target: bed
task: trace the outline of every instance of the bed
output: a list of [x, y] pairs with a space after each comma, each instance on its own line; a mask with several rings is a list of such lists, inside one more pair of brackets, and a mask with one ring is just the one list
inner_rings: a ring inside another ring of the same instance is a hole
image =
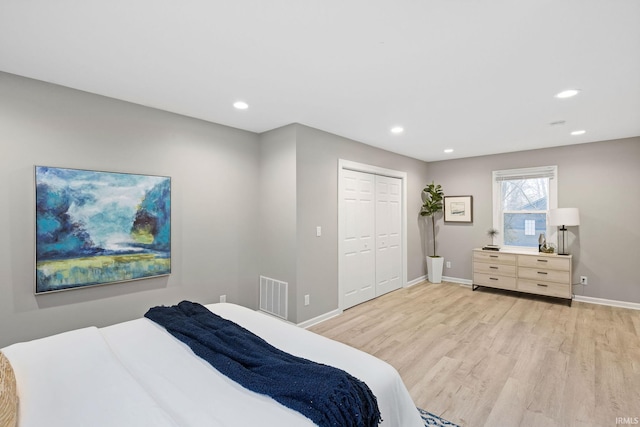
[[[14, 373], [17, 398], [17, 427], [63, 427], [220, 426], [314, 426], [311, 420], [267, 396], [249, 391], [220, 373], [205, 361], [196, 356], [187, 345], [173, 337], [162, 327], [145, 317], [103, 328], [89, 327], [6, 347], [1, 350]], [[261, 313], [234, 304], [220, 303], [205, 306], [214, 313], [232, 321], [261, 337], [274, 346], [291, 354], [341, 369], [365, 382], [376, 396], [384, 427], [421, 427], [423, 423], [397, 371], [385, 362], [363, 352]], [[4, 399], [10, 401], [10, 392], [4, 392]]]

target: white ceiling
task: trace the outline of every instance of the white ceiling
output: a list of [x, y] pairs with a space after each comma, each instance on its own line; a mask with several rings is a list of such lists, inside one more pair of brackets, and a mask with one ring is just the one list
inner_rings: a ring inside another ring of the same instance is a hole
[[[141, 0], [0, 0], [0, 70], [259, 133], [297, 122], [395, 152], [430, 161], [629, 137], [640, 135], [640, 0], [627, 0]], [[578, 97], [562, 100], [553, 95], [569, 87], [582, 90]], [[243, 111], [234, 110], [232, 102], [244, 99], [251, 107]], [[404, 127], [405, 133], [395, 136], [389, 129], [396, 124]], [[570, 136], [570, 130], [585, 129], [583, 136]], [[562, 120], [566, 124], [552, 127], [549, 123]], [[454, 153], [444, 154], [444, 148], [454, 148]]]

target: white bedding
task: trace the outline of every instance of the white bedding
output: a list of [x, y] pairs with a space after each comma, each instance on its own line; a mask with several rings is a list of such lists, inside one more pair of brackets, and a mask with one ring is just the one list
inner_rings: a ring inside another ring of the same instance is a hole
[[18, 426], [70, 426], [93, 426], [97, 427], [132, 426], [178, 426], [158, 404], [150, 397], [146, 391], [117, 360], [97, 328], [92, 327], [60, 334], [34, 341], [12, 345], [2, 350], [14, 369], [19, 401]]
[[[62, 426], [66, 427], [111, 426], [260, 426], [273, 427], [314, 425], [309, 419], [267, 397], [247, 390], [227, 378], [191, 352], [189, 348], [150, 320], [142, 318], [100, 329], [87, 328], [26, 343], [15, 344], [2, 350], [14, 367], [20, 400], [19, 427]], [[385, 427], [419, 427], [423, 425], [418, 413], [396, 370], [385, 362], [360, 351], [268, 316], [237, 305], [223, 303], [207, 305], [210, 310], [252, 331], [273, 345], [292, 354], [342, 369], [367, 383], [377, 398]]]

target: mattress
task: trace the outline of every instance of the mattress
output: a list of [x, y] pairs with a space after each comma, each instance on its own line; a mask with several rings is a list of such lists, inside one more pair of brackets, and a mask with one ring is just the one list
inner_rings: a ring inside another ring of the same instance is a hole
[[[220, 373], [193, 353], [186, 345], [169, 334], [160, 326], [145, 317], [103, 328], [85, 328], [29, 342], [16, 344], [2, 349], [15, 373], [19, 402], [18, 427], [53, 426], [109, 426], [186, 426], [314, 426], [311, 421], [299, 413], [281, 405], [269, 397], [249, 391]], [[422, 421], [397, 371], [387, 363], [363, 352], [261, 313], [234, 304], [220, 303], [205, 306], [211, 311], [246, 328], [280, 349], [300, 357], [340, 368], [367, 383], [377, 398], [383, 421], [380, 426], [423, 426]]]

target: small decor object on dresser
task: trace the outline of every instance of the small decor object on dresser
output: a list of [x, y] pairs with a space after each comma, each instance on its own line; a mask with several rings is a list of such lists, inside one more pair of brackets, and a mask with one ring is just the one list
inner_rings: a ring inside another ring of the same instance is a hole
[[540, 248], [540, 252], [544, 253], [551, 254], [555, 253], [555, 245], [551, 243], [546, 243]]
[[491, 227], [493, 228], [491, 228], [487, 230], [487, 234], [491, 239], [492, 243], [483, 247], [482, 249], [485, 250], [491, 250], [496, 251], [500, 250], [500, 246], [495, 244], [495, 238], [499, 233], [498, 229]]

